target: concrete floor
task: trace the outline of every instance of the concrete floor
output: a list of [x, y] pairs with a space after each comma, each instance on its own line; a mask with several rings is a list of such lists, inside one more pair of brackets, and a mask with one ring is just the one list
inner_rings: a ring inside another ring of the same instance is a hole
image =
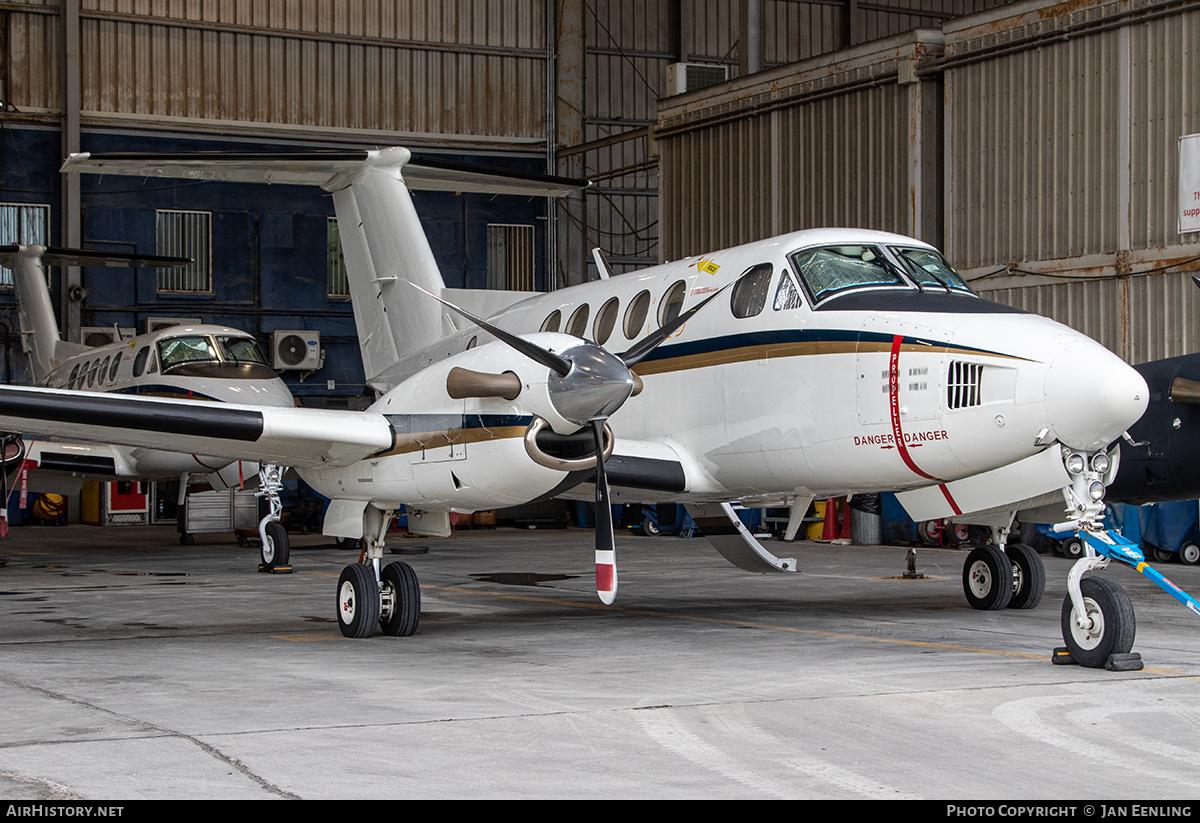
[[[341, 567], [357, 558], [321, 536], [293, 536], [294, 575], [256, 574], [257, 553], [222, 535], [199, 535], [195, 546], [180, 547], [171, 527], [21, 527], [0, 542], [0, 796], [5, 799], [280, 798], [683, 798], [1192, 799], [1200, 797], [1200, 620], [1131, 569], [1108, 571], [1130, 591], [1137, 613], [1142, 672], [1118, 673], [1051, 664], [1069, 561], [1047, 556], [1047, 598], [1035, 611], [974, 612], [964, 603], [960, 551], [921, 550], [918, 563], [927, 580], [901, 580], [906, 549], [799, 543], [776, 552], [800, 558], [800, 576], [758, 576], [730, 567], [700, 539], [617, 537], [621, 589], [614, 607], [602, 607], [592, 591], [592, 535], [586, 531], [476, 530], [449, 540], [395, 539], [420, 575], [424, 605], [421, 627], [412, 638], [343, 639], [334, 620], [334, 589]], [[1200, 592], [1200, 567], [1162, 567], [1184, 590]]]

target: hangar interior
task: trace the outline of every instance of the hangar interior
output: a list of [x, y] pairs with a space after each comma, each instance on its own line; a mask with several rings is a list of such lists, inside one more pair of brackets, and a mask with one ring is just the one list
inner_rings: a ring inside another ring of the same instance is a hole
[[[184, 272], [65, 268], [50, 277], [61, 326], [69, 340], [107, 340], [182, 318], [225, 324], [255, 334], [301, 404], [357, 408], [368, 403], [330, 198], [318, 189], [62, 175], [63, 155], [78, 151], [178, 151], [407, 146], [457, 159], [590, 179], [592, 188], [562, 200], [421, 192], [417, 205], [448, 286], [546, 291], [598, 277], [592, 249], [601, 248], [615, 273], [801, 228], [842, 225], [909, 233], [943, 248], [981, 295], [1064, 321], [1133, 362], [1197, 351], [1199, 296], [1189, 277], [1200, 256], [1195, 235], [1177, 231], [1178, 140], [1200, 129], [1200, 84], [1195, 83], [1200, 11], [1195, 0], [1027, 0], [750, 0], [519, 0], [398, 0], [193, 3], [176, 0], [0, 0], [0, 241], [191, 256], [197, 261]], [[10, 283], [0, 283], [6, 381], [27, 380]], [[322, 358], [290, 364], [279, 344], [290, 334], [319, 340]]]

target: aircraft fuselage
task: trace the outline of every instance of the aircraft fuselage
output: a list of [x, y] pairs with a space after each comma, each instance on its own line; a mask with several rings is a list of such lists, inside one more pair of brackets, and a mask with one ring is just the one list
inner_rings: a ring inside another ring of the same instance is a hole
[[[633, 369], [646, 387], [610, 417], [618, 456], [654, 476], [635, 491], [614, 479], [616, 499], [766, 500], [797, 492], [821, 496], [931, 486], [989, 471], [1034, 455], [1057, 442], [1085, 452], [1104, 448], [1142, 413], [1146, 384], [1122, 360], [1090, 339], [1056, 322], [981, 300], [953, 278], [942, 283], [910, 263], [916, 258], [936, 269], [934, 249], [909, 238], [872, 231], [824, 229], [796, 233], [533, 297], [496, 314], [490, 321], [559, 352], [585, 337], [615, 352], [631, 347], [684, 306], [738, 281]], [[546, 386], [546, 370], [471, 325], [399, 363], [390, 373], [399, 384], [370, 409], [386, 415], [396, 434], [392, 449], [349, 469], [306, 469], [306, 479], [330, 497], [382, 500], [467, 511], [520, 503], [560, 488], [564, 475], [526, 459], [523, 437]], [[447, 375], [455, 367], [494, 375], [510, 370], [521, 377], [522, 395], [513, 402], [493, 397], [453, 400], [445, 390]]]

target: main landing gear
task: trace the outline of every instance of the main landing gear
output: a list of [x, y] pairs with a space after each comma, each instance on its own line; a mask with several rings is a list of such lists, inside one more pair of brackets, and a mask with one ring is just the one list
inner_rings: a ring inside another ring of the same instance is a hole
[[386, 532], [394, 516], [394, 511], [381, 512], [369, 506], [363, 520], [372, 528], [364, 532], [368, 537], [364, 561], [345, 567], [339, 578], [336, 603], [339, 627], [344, 637], [363, 638], [373, 636], [377, 626], [390, 636], [411, 636], [418, 628], [421, 606], [420, 589], [415, 571], [407, 563], [396, 561], [380, 568]]
[[981, 610], [1018, 609], [1032, 609], [1039, 605], [1045, 591], [1046, 577], [1043, 563], [1037, 552], [1028, 545], [1018, 543], [1006, 545], [1009, 528], [993, 528], [994, 544], [988, 544], [975, 548], [968, 554], [962, 573], [964, 591], [967, 601], [973, 608]]

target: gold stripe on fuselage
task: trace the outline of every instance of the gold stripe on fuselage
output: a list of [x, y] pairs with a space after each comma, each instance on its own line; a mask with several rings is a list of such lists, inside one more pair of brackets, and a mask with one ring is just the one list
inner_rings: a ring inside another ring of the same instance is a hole
[[[892, 344], [887, 341], [799, 341], [791, 343], [775, 343], [755, 345], [642, 362], [637, 365], [635, 371], [641, 376], [689, 370], [706, 367], [781, 358], [838, 354], [875, 353], [890, 353]], [[905, 343], [901, 347], [901, 352], [942, 353], [957, 354], [961, 356], [982, 356], [1009, 359], [1024, 359], [998, 352], [982, 351], [943, 344]]]

